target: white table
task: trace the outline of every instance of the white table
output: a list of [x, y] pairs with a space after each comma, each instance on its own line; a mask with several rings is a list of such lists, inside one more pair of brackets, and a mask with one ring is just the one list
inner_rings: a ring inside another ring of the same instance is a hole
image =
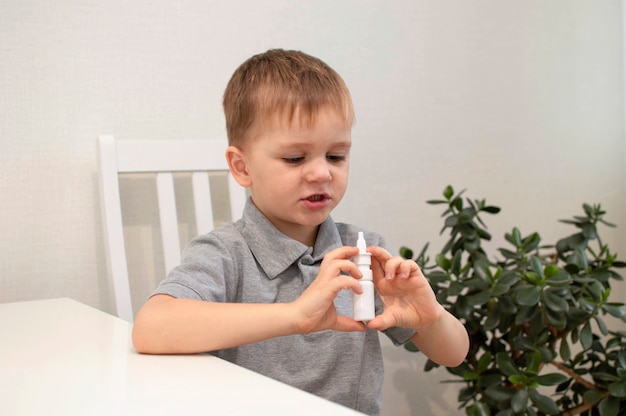
[[285, 415], [355, 415], [359, 413], [263, 376], [207, 354], [158, 356], [140, 355], [133, 350], [130, 337], [132, 325], [125, 321], [69, 299], [51, 300], [0, 304], [0, 415], [41, 415], [45, 414], [80, 415], [152, 415], [156, 414], [179, 415]]

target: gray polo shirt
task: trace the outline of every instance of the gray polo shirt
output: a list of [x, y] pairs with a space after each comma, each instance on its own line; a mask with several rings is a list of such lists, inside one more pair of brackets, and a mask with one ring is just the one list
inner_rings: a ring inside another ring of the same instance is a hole
[[[316, 277], [325, 254], [338, 247], [346, 245], [355, 246], [359, 228], [348, 224], [336, 223], [329, 217], [320, 227], [315, 247], [311, 248], [284, 235], [248, 199], [242, 219], [194, 239], [184, 250], [181, 262], [158, 287], [153, 294], [165, 294], [180, 298], [189, 298], [215, 302], [248, 303], [292, 302], [307, 288]], [[309, 334], [279, 337], [256, 343], [214, 352], [212, 354], [262, 374], [367, 414], [378, 414], [382, 404], [383, 363], [377, 330], [348, 333], [328, 330]], [[339, 315], [352, 316], [352, 291], [345, 290], [340, 292], [334, 303]], [[384, 332], [396, 344], [403, 344], [413, 335], [414, 331], [402, 328], [392, 328]], [[364, 232], [367, 245], [385, 246], [384, 240], [379, 234]], [[382, 302], [377, 298], [377, 315], [382, 312]]]

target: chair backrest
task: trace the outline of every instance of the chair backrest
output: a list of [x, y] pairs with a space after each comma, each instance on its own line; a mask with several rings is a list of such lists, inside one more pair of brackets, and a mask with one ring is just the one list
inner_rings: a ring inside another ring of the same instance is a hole
[[[105, 247], [109, 280], [114, 300], [116, 312], [119, 317], [132, 322], [134, 318], [123, 228], [119, 180], [120, 175], [126, 173], [154, 173], [155, 175], [165, 270], [167, 272], [180, 263], [181, 248], [179, 234], [179, 226], [176, 205], [173, 172], [191, 172], [192, 188], [196, 227], [196, 236], [210, 231], [214, 228], [209, 172], [228, 172], [228, 167], [225, 157], [227, 140], [116, 140], [113, 136], [103, 135], [98, 137], [98, 155], [100, 192], [103, 220]], [[230, 211], [233, 220], [241, 217], [246, 198], [245, 189], [239, 186], [229, 173], [228, 184]]]

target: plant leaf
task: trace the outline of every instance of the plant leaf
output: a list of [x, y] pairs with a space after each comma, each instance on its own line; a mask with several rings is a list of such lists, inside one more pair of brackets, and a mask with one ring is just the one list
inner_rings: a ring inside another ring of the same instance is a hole
[[545, 272], [547, 277], [546, 282], [550, 285], [564, 285], [570, 282], [571, 278], [570, 274], [568, 273], [566, 269], [558, 269], [558, 266], [552, 265], [559, 270], [552, 276], [548, 276], [548, 271]]
[[409, 341], [404, 344], [404, 348], [408, 351], [413, 352], [417, 352], [419, 351], [419, 347], [418, 349], [413, 342]]
[[544, 276], [544, 270], [541, 263], [540, 259], [536, 256], [532, 256], [531, 261], [531, 265], [533, 270], [539, 277], [543, 278]]
[[542, 354], [538, 351], [534, 351], [536, 352], [531, 353], [528, 361], [526, 373], [528, 373], [537, 374], [540, 366], [542, 362], [541, 355]]
[[613, 316], [617, 318], [622, 318], [626, 315], [624, 309], [621, 304], [617, 304], [607, 303], [602, 306], [603, 310]]
[[489, 300], [491, 295], [489, 291], [487, 290], [483, 290], [478, 292], [468, 295], [465, 297], [469, 305], [476, 306], [480, 305], [484, 305]]
[[546, 306], [553, 311], [558, 312], [569, 312], [569, 305], [565, 299], [548, 290], [543, 292], [543, 300]]
[[496, 363], [501, 372], [507, 376], [519, 375], [523, 375], [522, 374], [508, 354], [503, 352], [501, 352], [496, 355]]
[[442, 269], [445, 271], [449, 271], [451, 265], [451, 261], [442, 253], [440, 253], [436, 255], [435, 260], [436, 264]]
[[463, 200], [459, 195], [451, 201], [451, 206], [452, 206], [458, 210], [456, 211], [461, 211], [463, 208]]
[[531, 400], [537, 407], [541, 412], [548, 414], [559, 414], [560, 410], [557, 405], [555, 401], [548, 397], [540, 394], [535, 390], [529, 390], [529, 396]]
[[619, 377], [613, 374], [608, 373], [604, 372], [596, 372], [592, 374], [594, 378], [596, 378], [600, 380], [612, 382], [617, 382], [621, 379]]
[[617, 416], [619, 411], [620, 405], [620, 400], [617, 398], [612, 396], [608, 396], [601, 400], [598, 406], [598, 411], [599, 409], [600, 416]]
[[457, 275], [459, 275], [461, 269], [462, 251], [458, 250], [454, 255], [451, 262], [451, 266], [450, 270], [452, 274]]
[[484, 323], [484, 328], [489, 331], [493, 330], [494, 329], [499, 325], [500, 321], [501, 314], [500, 309], [498, 305], [497, 304], [495, 308], [494, 306], [491, 310], [489, 310], [487, 314], [487, 318]]
[[519, 325], [526, 322], [530, 321], [531, 319], [534, 315], [537, 309], [532, 307], [523, 307], [518, 309], [518, 312], [515, 318], [515, 324]]
[[583, 397], [584, 397], [584, 402], [587, 403], [592, 404], [596, 403], [602, 399], [606, 395], [602, 392], [597, 390], [593, 390], [591, 389], [586, 391]]
[[467, 414], [470, 416], [490, 416], [490, 412], [489, 408], [485, 403], [481, 402], [475, 402], [474, 404], [467, 409]]
[[510, 286], [505, 284], [498, 283], [492, 287], [491, 290], [491, 296], [496, 297], [498, 297], [508, 292], [510, 288]]
[[590, 240], [595, 240], [597, 237], [597, 233], [596, 226], [593, 224], [586, 224], [582, 226], [582, 233], [584, 237]]
[[511, 234], [513, 243], [516, 247], [520, 247], [522, 244], [522, 239], [521, 234], [518, 228], [516, 227], [514, 227]]
[[499, 385], [496, 386], [493, 386], [485, 389], [485, 394], [494, 400], [498, 401], [502, 401], [507, 400], [513, 396], [516, 390]]
[[559, 373], [548, 373], [550, 374], [541, 375], [536, 378], [540, 385], [547, 386], [552, 386], [557, 385], [569, 379], [566, 375]]
[[496, 214], [500, 212], [501, 210], [499, 207], [495, 206], [485, 206], [480, 210], [491, 214]]
[[448, 292], [448, 296], [457, 296], [461, 294], [465, 288], [465, 287], [462, 283], [455, 281], [451, 281], [449, 287]]
[[449, 201], [441, 200], [427, 200], [426, 203], [429, 204], [433, 205], [440, 204], [447, 204], [448, 202]]
[[492, 354], [488, 351], [487, 350], [480, 358], [478, 362], [476, 367], [476, 371], [480, 373], [484, 372], [487, 369], [493, 358]]
[[510, 259], [516, 259], [517, 257], [517, 253], [510, 250], [504, 249], [505, 248], [500, 248], [499, 251], [505, 258]]
[[602, 301], [603, 297], [603, 290], [604, 288], [601, 283], [597, 281], [593, 281], [590, 285], [587, 286], [587, 290], [589, 294], [593, 297], [594, 301], [598, 302]]
[[569, 345], [566, 338], [565, 337], [561, 339], [560, 349], [559, 350], [559, 354], [564, 361], [569, 361], [571, 357], [571, 351]]
[[611, 395], [617, 397], [622, 398], [626, 397], [626, 380], [621, 380], [621, 381], [609, 384], [608, 389]]
[[527, 285], [529, 286], [521, 287], [516, 293], [516, 300], [519, 305], [529, 306], [533, 306], [537, 304], [540, 298], [541, 288], [537, 286], [533, 286]]
[[551, 325], [561, 330], [564, 330], [567, 324], [567, 318], [565, 313], [560, 311], [558, 312], [548, 308], [544, 309], [546, 319]]
[[514, 413], [519, 413], [526, 409], [528, 404], [528, 393], [526, 389], [521, 389], [515, 393], [511, 399], [511, 407]]
[[589, 321], [587, 321], [583, 327], [580, 333], [580, 341], [584, 349], [586, 350], [590, 348], [593, 340], [592, 335], [591, 326]]
[[620, 350], [618, 354], [618, 360], [622, 369], [626, 369], [626, 350]]
[[603, 320], [598, 316], [593, 317], [595, 318], [597, 324], [600, 331], [604, 336], [608, 335], [608, 330], [606, 325]]
[[409, 247], [402, 246], [399, 251], [399, 254], [402, 258], [407, 259], [412, 259], [414, 254], [412, 249], [408, 248]]

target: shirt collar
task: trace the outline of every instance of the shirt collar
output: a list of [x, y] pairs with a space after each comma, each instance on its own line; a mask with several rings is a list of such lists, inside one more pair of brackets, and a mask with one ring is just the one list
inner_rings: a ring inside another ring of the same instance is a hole
[[330, 215], [320, 226], [314, 248], [309, 247], [287, 236], [281, 232], [259, 211], [250, 198], [248, 198], [240, 224], [242, 225], [241, 232], [256, 260], [270, 279], [274, 279], [303, 256], [308, 256], [307, 262], [311, 264], [322, 260], [328, 252], [343, 245], [337, 228]]

